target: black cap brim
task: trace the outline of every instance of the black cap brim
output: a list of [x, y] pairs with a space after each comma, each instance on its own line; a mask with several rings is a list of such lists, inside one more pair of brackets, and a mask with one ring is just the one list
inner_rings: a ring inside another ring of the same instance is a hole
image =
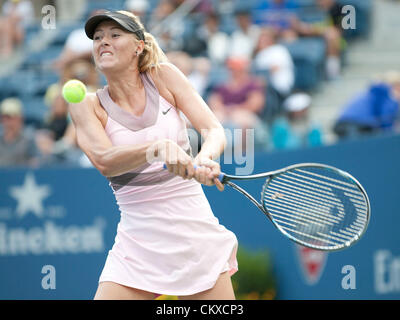
[[[134, 29], [130, 24], [129, 17], [117, 12], [107, 12], [105, 13], [99, 14], [91, 17], [87, 21], [85, 25], [85, 32], [88, 37], [89, 38], [93, 40], [93, 38], [95, 30], [100, 23], [107, 20], [111, 20], [114, 21], [127, 31], [133, 33], [138, 31], [138, 28]], [[128, 19], [125, 22], [124, 19]]]

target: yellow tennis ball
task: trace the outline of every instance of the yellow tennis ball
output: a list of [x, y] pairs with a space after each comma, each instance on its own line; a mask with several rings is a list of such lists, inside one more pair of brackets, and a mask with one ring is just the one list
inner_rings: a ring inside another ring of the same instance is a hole
[[84, 100], [87, 90], [85, 84], [78, 80], [73, 79], [65, 83], [62, 90], [62, 94], [65, 100], [69, 103], [78, 103]]

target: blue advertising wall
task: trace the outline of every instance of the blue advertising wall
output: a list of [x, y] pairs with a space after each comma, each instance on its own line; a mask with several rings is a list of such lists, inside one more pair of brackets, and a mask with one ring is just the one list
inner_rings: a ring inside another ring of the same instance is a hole
[[[241, 244], [252, 249], [268, 248], [274, 263], [274, 271], [277, 277], [277, 298], [284, 299], [400, 299], [400, 210], [398, 205], [400, 198], [400, 136], [391, 137], [370, 139], [361, 141], [344, 143], [329, 147], [312, 148], [300, 151], [284, 152], [273, 154], [259, 154], [254, 158], [255, 172], [274, 170], [292, 164], [304, 162], [317, 162], [335, 166], [352, 174], [366, 188], [371, 204], [371, 218], [366, 234], [351, 248], [341, 251], [329, 253], [318, 251], [302, 253], [298, 247], [280, 233], [256, 207], [250, 211], [248, 201], [235, 191], [226, 188], [223, 199], [215, 190], [205, 189], [215, 213], [225, 225], [235, 232]], [[247, 186], [253, 185], [252, 194], [259, 198], [261, 183], [245, 182]], [[355, 275], [355, 289], [347, 288], [349, 284], [354, 285], [349, 278]], [[312, 263], [321, 271], [313, 276]], [[225, 168], [227, 173], [233, 173], [233, 167]]]
[[[221, 193], [214, 188], [203, 187], [218, 220], [237, 235], [240, 245], [253, 250], [268, 250], [272, 258], [277, 282], [277, 299], [400, 299], [400, 212], [397, 204], [400, 197], [400, 136], [392, 136], [339, 144], [334, 146], [265, 154], [256, 154], [254, 161], [254, 172], [263, 172], [302, 162], [317, 162], [332, 165], [347, 171], [357, 178], [365, 188], [371, 201], [372, 215], [368, 230], [362, 239], [353, 247], [339, 252], [327, 253], [302, 249], [280, 234], [262, 213], [241, 195], [228, 187]], [[119, 218], [119, 212], [107, 180], [94, 169], [9, 169], [0, 171], [0, 299], [92, 299], [97, 287], [97, 282], [108, 252], [113, 243]], [[262, 182], [250, 181], [241, 184], [258, 198]], [[234, 165], [222, 165], [223, 170], [228, 173], [236, 174]]]

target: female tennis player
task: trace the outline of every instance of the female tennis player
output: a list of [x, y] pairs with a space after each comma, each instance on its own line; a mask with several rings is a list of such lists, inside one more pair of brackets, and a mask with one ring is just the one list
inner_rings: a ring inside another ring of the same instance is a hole
[[[166, 61], [165, 56], [152, 35], [147, 33], [137, 17], [125, 11], [114, 11], [95, 15], [86, 22], [85, 29], [87, 36], [93, 40], [93, 55], [96, 66], [106, 77], [107, 85], [94, 94], [88, 94], [83, 102], [68, 106], [76, 129], [78, 144], [98, 170], [110, 181], [121, 214], [114, 245], [108, 254], [94, 299], [153, 299], [160, 294], [175, 295], [182, 299], [235, 299], [230, 276], [237, 271], [237, 240], [235, 235], [222, 226], [214, 215], [200, 185], [215, 185], [222, 191], [223, 187], [216, 177], [220, 174], [219, 164], [214, 161], [224, 149], [225, 139], [223, 128], [206, 104], [178, 69]], [[204, 135], [204, 143], [196, 158], [192, 157], [184, 119], [180, 115], [180, 111], [188, 118], [196, 129]], [[165, 162], [168, 170], [162, 169]], [[194, 164], [200, 167], [195, 171]]]

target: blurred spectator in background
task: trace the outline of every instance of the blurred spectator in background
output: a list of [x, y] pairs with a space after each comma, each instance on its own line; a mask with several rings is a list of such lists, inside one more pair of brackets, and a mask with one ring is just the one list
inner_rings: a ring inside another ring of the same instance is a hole
[[[60, 74], [62, 74], [67, 65], [71, 63], [72, 61], [80, 59], [91, 59], [92, 55], [93, 41], [87, 37], [83, 27], [78, 29], [73, 30], [66, 39], [63, 50], [58, 58], [53, 62], [53, 66], [56, 71]], [[88, 15], [89, 17], [95, 14], [100, 13], [105, 10], [95, 10]]]
[[371, 84], [367, 90], [359, 94], [346, 105], [338, 118], [334, 127], [334, 131], [340, 139], [349, 138], [356, 138], [363, 135], [368, 135], [383, 132], [393, 132], [395, 127], [395, 123], [398, 117], [400, 98], [400, 73], [396, 71], [391, 71], [384, 75], [382, 79], [378, 82]]
[[199, 0], [198, 4], [196, 6], [193, 10], [194, 13], [207, 14], [208, 14], [214, 11], [213, 0]]
[[172, 0], [170, 1], [174, 4], [175, 8], [177, 8], [185, 2], [187, 0]]
[[[188, 79], [194, 88], [204, 99], [205, 97], [206, 90], [208, 87], [209, 81], [208, 83], [210, 69], [211, 67], [210, 62], [207, 57], [202, 57], [194, 58], [185, 52], [181, 51], [171, 51], [166, 54], [168, 60], [178, 68]], [[194, 129], [192, 125], [185, 115], [182, 112], [181, 116], [185, 119], [187, 127]], [[196, 150], [200, 146], [192, 146], [192, 150]], [[189, 134], [193, 134], [190, 131]], [[197, 140], [200, 137], [196, 137]]]
[[56, 143], [62, 139], [66, 131], [69, 124], [68, 115], [68, 106], [62, 95], [62, 86], [57, 83], [50, 86], [47, 90], [44, 99], [46, 104], [49, 108], [49, 112], [40, 129], [37, 130], [35, 134], [35, 142], [39, 151], [37, 161], [39, 166], [55, 164], [62, 161], [57, 156], [57, 152], [55, 152], [56, 147]]
[[[205, 91], [208, 85], [208, 76], [211, 68], [210, 63], [208, 59], [204, 57], [194, 58], [185, 52], [181, 51], [173, 51], [166, 53], [166, 55], [170, 63], [174, 64], [188, 79], [197, 92], [204, 98]], [[194, 156], [196, 156], [201, 147], [201, 136], [199, 132], [198, 133], [187, 117], [182, 113], [179, 115], [184, 119], [186, 123], [186, 127], [189, 129], [188, 132], [189, 139]]]
[[193, 70], [189, 76], [189, 80], [198, 93], [204, 98], [209, 85], [209, 76], [211, 68], [211, 64], [209, 59], [205, 57], [194, 57], [193, 60]]
[[334, 0], [317, 0], [317, 3], [320, 9], [326, 13], [326, 21], [311, 24], [303, 22], [297, 19], [292, 19], [292, 26], [301, 36], [319, 36], [324, 37], [327, 45], [326, 74], [329, 80], [335, 79], [340, 75], [341, 69], [341, 63], [340, 56], [342, 51], [346, 44], [344, 39], [342, 36], [342, 21], [343, 15], [342, 10], [342, 6]]
[[87, 37], [83, 28], [74, 30], [70, 33], [66, 41], [62, 52], [57, 59], [53, 64], [54, 68], [61, 74], [63, 73], [66, 66], [72, 62], [73, 60], [85, 58], [89, 59], [92, 55], [92, 49], [93, 45], [92, 41]]
[[[68, 23], [69, 22], [73, 21], [78, 17], [80, 16], [82, 12], [82, 8], [85, 8], [87, 4], [90, 0], [59, 0], [45, 1], [41, 0], [41, 7], [46, 1], [46, 4], [55, 4], [57, 15], [57, 20], [60, 21]], [[35, 0], [35, 2], [40, 2], [36, 0]]]
[[45, 97], [45, 104], [49, 107], [49, 111], [47, 116], [42, 126], [42, 128], [49, 130], [52, 139], [56, 141], [63, 137], [67, 128], [68, 124], [68, 105], [62, 96], [62, 87], [58, 84], [52, 84], [47, 90]]
[[308, 146], [309, 147], [320, 146], [324, 144], [322, 132], [319, 124], [311, 122], [309, 115], [309, 109], [311, 105], [311, 98], [307, 93], [298, 92], [293, 94], [283, 102], [284, 113], [276, 119], [271, 126], [271, 145], [273, 149], [277, 150], [294, 149]]
[[76, 79], [82, 81], [87, 87], [88, 92], [95, 92], [100, 86], [100, 76], [96, 69], [94, 64], [91, 58], [87, 59], [76, 59], [70, 62], [63, 71], [60, 77], [60, 81], [62, 85], [67, 81], [71, 79]]
[[63, 136], [56, 141], [53, 138], [53, 133], [47, 129], [38, 129], [35, 134], [35, 141], [38, 151], [35, 161], [36, 166], [70, 165], [74, 166], [91, 167], [92, 165], [85, 155], [80, 149], [77, 144], [76, 139], [75, 129], [70, 119], [68, 117], [68, 125]]
[[208, 85], [208, 77], [210, 70], [211, 66], [209, 61], [207, 58], [203, 57], [194, 58], [185, 52], [181, 51], [171, 51], [166, 54], [169, 61], [177, 67], [188, 79], [197, 92], [204, 98], [205, 91]]
[[0, 108], [1, 129], [0, 138], [0, 166], [27, 166], [32, 165], [36, 154], [35, 144], [33, 138], [33, 134], [30, 129], [24, 127], [23, 108], [21, 101], [16, 98], [7, 98], [1, 103]]
[[157, 25], [158, 24], [167, 17], [174, 12], [175, 8], [175, 7], [174, 3], [170, 0], [160, 0], [157, 5], [152, 11], [150, 16], [149, 27], [150, 29]]
[[[228, 128], [235, 129], [255, 129], [255, 135], [256, 143], [260, 142], [262, 145], [262, 141], [266, 128], [259, 117], [264, 109], [266, 100], [265, 93], [266, 83], [261, 79], [250, 74], [250, 60], [244, 57], [232, 57], [227, 60], [227, 66], [231, 75], [227, 82], [215, 88], [211, 94], [208, 101], [210, 107], [223, 125]], [[243, 130], [242, 142], [245, 143], [245, 130]]]
[[0, 18], [0, 58], [6, 58], [10, 57], [16, 47], [22, 45], [25, 35], [25, 27], [33, 23], [35, 18], [34, 13], [34, 9], [31, 1], [25, 0], [7, 0], [2, 7], [2, 12]]
[[229, 51], [229, 56], [238, 57], [245, 57], [251, 59], [259, 37], [260, 30], [259, 26], [253, 24], [251, 16], [250, 11], [244, 9], [240, 9], [235, 12], [235, 16], [238, 28], [232, 33], [231, 37], [231, 41]]
[[[215, 11], [222, 15], [226, 14], [229, 15], [234, 13], [235, 9], [235, 4], [236, 0], [220, 0], [218, 1], [212, 0]], [[237, 4], [239, 4], [239, 1], [237, 1]]]
[[[158, 27], [159, 24], [174, 12], [177, 6], [172, 0], [160, 0], [156, 8], [152, 12], [149, 19], [148, 26], [149, 30], [156, 35], [156, 38], [160, 46], [164, 52], [181, 50], [183, 48], [182, 37], [185, 27], [184, 22], [180, 19], [175, 19], [172, 24], [165, 25], [161, 28]], [[154, 28], [158, 28], [155, 32]]]
[[302, 92], [296, 92], [286, 99], [283, 105], [293, 133], [298, 136], [302, 147], [307, 146], [320, 146], [324, 144], [322, 131], [319, 124], [311, 121], [309, 112], [311, 105], [312, 100], [310, 95], [306, 93]]
[[299, 7], [298, 3], [293, 0], [266, 0], [262, 1], [259, 1], [259, 3], [254, 9], [254, 22], [257, 24], [269, 27], [275, 30], [277, 37], [286, 41], [291, 41], [297, 38], [297, 33], [293, 30], [291, 21], [297, 17], [297, 11]]
[[271, 86], [279, 93], [281, 102], [290, 94], [294, 84], [295, 75], [294, 74], [294, 64], [291, 55], [286, 47], [277, 43], [277, 32], [273, 29], [268, 27], [266, 28], [262, 28], [260, 34], [256, 49], [255, 50], [254, 65], [257, 70], [267, 71]]
[[289, 121], [287, 117], [283, 116], [280, 116], [275, 119], [271, 125], [271, 142], [269, 146], [271, 150], [285, 150], [298, 148], [301, 146], [301, 142], [300, 138], [293, 130]]
[[193, 36], [200, 42], [202, 42], [203, 52], [204, 50], [212, 63], [217, 64], [222, 64], [225, 62], [228, 52], [230, 44], [230, 39], [228, 35], [224, 32], [220, 30], [220, 18], [218, 14], [214, 13], [210, 13], [205, 15], [204, 23], [195, 31], [197, 33]]
[[48, 116], [45, 120], [40, 130], [38, 130], [35, 136], [35, 141], [40, 152], [37, 160], [39, 165], [52, 165], [72, 163], [81, 165], [81, 161], [85, 161], [85, 157], [76, 144], [74, 127], [68, 115], [68, 106], [62, 95], [62, 86], [67, 80], [74, 79], [82, 81], [87, 87], [88, 92], [95, 92], [100, 86], [100, 78], [91, 60], [85, 59], [76, 59], [66, 66], [63, 73], [60, 78], [60, 82], [52, 85], [48, 88], [44, 98], [46, 105], [50, 108]]
[[149, 9], [149, 4], [148, 0], [126, 0], [125, 5], [125, 10], [130, 12], [139, 17], [143, 25], [147, 28], [148, 13]]

